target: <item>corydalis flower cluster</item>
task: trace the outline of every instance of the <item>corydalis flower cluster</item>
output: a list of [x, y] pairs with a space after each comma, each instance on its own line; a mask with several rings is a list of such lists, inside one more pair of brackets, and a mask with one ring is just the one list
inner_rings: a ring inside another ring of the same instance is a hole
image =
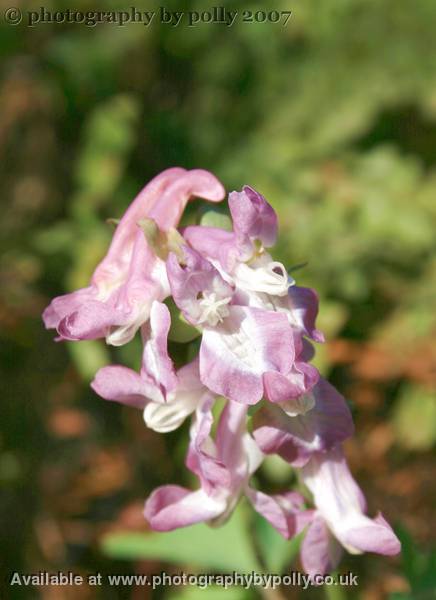
[[[314, 326], [318, 310], [318, 298], [313, 290], [297, 286], [282, 264], [274, 260], [266, 249], [276, 244], [277, 216], [264, 197], [248, 186], [228, 197], [233, 230], [191, 225], [179, 233], [176, 229], [188, 200], [195, 197], [218, 203], [226, 196], [223, 186], [207, 171], [172, 168], [158, 175], [141, 191], [119, 222], [107, 255], [97, 267], [88, 287], [54, 299], [42, 316], [47, 327], [57, 329], [59, 341], [104, 338], [109, 345], [125, 345], [140, 330], [143, 343], [142, 367], [139, 373], [118, 364], [99, 369], [91, 386], [100, 397], [142, 410], [146, 426], [163, 433], [174, 430], [189, 416], [192, 420], [186, 466], [198, 477], [199, 485], [195, 492], [173, 484], [157, 488], [145, 503], [145, 516], [154, 530], [166, 531], [204, 521], [218, 525], [228, 518], [242, 495], [287, 539], [307, 530], [300, 550], [303, 567], [310, 574], [327, 572], [337, 566], [343, 547], [354, 554], [369, 551], [387, 555], [399, 553], [399, 541], [380, 513], [374, 519], [366, 516], [365, 499], [351, 475], [340, 446], [353, 432], [352, 418], [344, 398], [322, 377], [310, 362], [314, 353], [312, 342], [323, 342], [323, 334]], [[252, 487], [250, 479], [266, 455], [277, 454], [293, 467], [311, 495], [310, 501], [294, 490], [270, 496]], [[197, 358], [177, 370], [168, 352], [168, 336], [171, 325], [170, 311], [164, 301], [170, 297], [201, 339]], [[213, 406], [218, 396], [227, 399], [212, 436]]]

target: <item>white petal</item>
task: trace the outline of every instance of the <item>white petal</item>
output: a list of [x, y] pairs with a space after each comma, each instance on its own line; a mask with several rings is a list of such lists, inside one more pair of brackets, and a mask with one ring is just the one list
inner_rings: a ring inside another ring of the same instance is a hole
[[175, 430], [182, 424], [186, 417], [192, 413], [196, 408], [200, 399], [203, 394], [203, 389], [200, 393], [180, 391], [175, 396], [173, 400], [170, 400], [163, 404], [155, 402], [148, 403], [144, 410], [144, 419], [147, 426], [157, 432], [164, 433]]

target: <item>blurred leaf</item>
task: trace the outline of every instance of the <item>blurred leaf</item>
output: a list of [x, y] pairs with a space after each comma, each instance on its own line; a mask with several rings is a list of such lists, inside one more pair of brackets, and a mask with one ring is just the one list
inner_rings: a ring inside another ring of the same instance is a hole
[[108, 225], [97, 225], [87, 228], [86, 237], [75, 239], [70, 249], [73, 260], [73, 264], [66, 278], [66, 285], [69, 290], [74, 290], [88, 285], [92, 274], [98, 264], [105, 255], [109, 246], [111, 237], [111, 232]]
[[266, 474], [268, 478], [275, 482], [279, 483], [283, 483], [289, 480], [293, 473], [293, 470], [287, 462], [279, 456], [275, 454], [266, 455], [260, 467], [262, 471]]
[[204, 588], [200, 587], [191, 586], [186, 590], [174, 592], [168, 595], [168, 600], [204, 600], [205, 596], [209, 600], [221, 600], [223, 597], [229, 600], [247, 600], [254, 597], [250, 590], [244, 590], [239, 587], [233, 587], [225, 588], [220, 586], [212, 585]]
[[436, 589], [436, 552], [433, 551], [425, 553], [419, 550], [414, 543], [410, 535], [405, 528], [399, 526], [397, 533], [402, 545], [402, 555], [403, 571], [409, 582], [412, 589], [410, 594], [399, 595], [393, 594], [390, 596], [390, 600], [394, 600], [394, 598], [413, 598], [413, 600], [429, 600], [434, 597], [434, 593]]
[[86, 340], [88, 341], [72, 342], [66, 342], [68, 350], [79, 373], [85, 382], [93, 379], [98, 369], [110, 363], [110, 358], [108, 350], [102, 341], [94, 340]]
[[[344, 588], [338, 585], [324, 585], [323, 588], [325, 596], [328, 600], [347, 600], [348, 596]], [[337, 575], [336, 573], [332, 573], [333, 576]]]
[[104, 552], [109, 556], [120, 559], [142, 559], [151, 558], [183, 565], [191, 564], [204, 569], [215, 569], [229, 572], [236, 571], [261, 571], [259, 566], [252, 550], [241, 508], [239, 508], [224, 526], [217, 528], [211, 528], [204, 524], [200, 524], [166, 533], [137, 534], [133, 533], [118, 533], [110, 534], [104, 538], [102, 544]]
[[35, 233], [33, 240], [36, 248], [39, 251], [46, 254], [62, 252], [70, 252], [75, 241], [73, 228], [70, 222], [64, 221], [66, 222], [60, 222], [49, 229], [46, 229]]
[[114, 193], [123, 172], [127, 155], [135, 140], [135, 129], [139, 116], [139, 106], [133, 97], [129, 95], [117, 95], [96, 108], [85, 125], [84, 134], [84, 144], [77, 163], [76, 172], [76, 177], [79, 189], [72, 204], [72, 212], [78, 220], [82, 220], [104, 201], [110, 194]]
[[398, 443], [404, 447], [416, 450], [421, 450], [430, 448], [436, 441], [436, 397], [434, 393], [426, 390], [417, 386], [407, 385], [402, 391], [394, 409], [393, 417], [393, 421]]
[[349, 315], [346, 306], [340, 303], [328, 301], [325, 301], [321, 303], [319, 315], [317, 323], [317, 327], [324, 333], [327, 340], [335, 338], [346, 322]]
[[214, 227], [223, 229], [229, 231], [233, 231], [233, 226], [231, 218], [226, 214], [222, 213], [217, 210], [210, 209], [205, 212], [202, 216], [200, 222], [200, 226], [210, 227]]

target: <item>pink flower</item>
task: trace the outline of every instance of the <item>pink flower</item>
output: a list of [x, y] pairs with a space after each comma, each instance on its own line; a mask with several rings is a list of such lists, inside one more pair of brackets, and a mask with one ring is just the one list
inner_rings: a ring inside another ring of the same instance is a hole
[[373, 519], [366, 516], [366, 504], [364, 496], [351, 475], [341, 449], [339, 447], [326, 453], [315, 453], [301, 471], [302, 480], [312, 493], [316, 509], [310, 513], [311, 521], [301, 547], [301, 558], [304, 569], [310, 575], [326, 573], [336, 568], [342, 553], [341, 545], [351, 553], [373, 552], [385, 555], [394, 555], [400, 552], [400, 542], [389, 525], [380, 513]]
[[211, 263], [192, 250], [184, 247], [184, 263], [180, 265], [175, 255], [171, 254], [167, 262], [167, 270], [173, 298], [185, 317], [189, 322], [202, 327], [202, 337], [200, 349], [200, 376], [203, 383], [214, 392], [235, 401], [247, 404], [254, 404], [264, 396], [264, 374], [274, 371], [286, 373], [291, 370], [294, 357], [294, 342], [291, 328], [285, 315], [277, 312], [233, 304], [233, 288], [226, 283]]
[[144, 513], [152, 528], [157, 531], [167, 531], [205, 521], [218, 525], [226, 521], [233, 511], [242, 495], [246, 495], [256, 510], [266, 518], [283, 536], [288, 538], [299, 532], [306, 523], [305, 517], [296, 510], [294, 515], [288, 508], [290, 503], [295, 509], [301, 505], [299, 494], [290, 494], [283, 496], [269, 496], [250, 487], [249, 479], [261, 462], [263, 456], [246, 430], [246, 407], [230, 401], [226, 404], [218, 424], [216, 441], [211, 440], [210, 433], [212, 425], [211, 401], [207, 401], [198, 407], [195, 421], [191, 430], [191, 442], [187, 458], [187, 466], [199, 478], [200, 488], [194, 492], [176, 485], [166, 485], [155, 490], [147, 500]]
[[[364, 496], [350, 474], [340, 444], [354, 433], [351, 413], [344, 398], [309, 364], [315, 352], [312, 343], [325, 340], [316, 326], [319, 299], [313, 290], [296, 286], [283, 265], [265, 250], [276, 242], [277, 216], [264, 197], [248, 186], [228, 197], [233, 223], [233, 231], [198, 226], [185, 228], [184, 239], [174, 230], [190, 197], [200, 196], [212, 201], [221, 200], [225, 191], [215, 177], [206, 171], [177, 169], [166, 170], [149, 183], [130, 206], [118, 226], [107, 254], [95, 271], [89, 287], [55, 299], [43, 314], [46, 327], [55, 327], [61, 339], [77, 340], [104, 337], [109, 344], [118, 345], [128, 342], [140, 328], [144, 346], [140, 373], [118, 364], [99, 369], [91, 386], [104, 399], [141, 409], [147, 426], [161, 433], [174, 430], [192, 415], [186, 467], [198, 477], [199, 485], [195, 491], [176, 485], [165, 485], [152, 492], [145, 505], [144, 514], [155, 531], [167, 531], [201, 522], [220, 525], [230, 516], [242, 495], [286, 539], [307, 530], [301, 548], [302, 565], [312, 578], [336, 568], [343, 548], [355, 554], [368, 551], [388, 555], [399, 553], [400, 543], [389, 525], [379, 513], [373, 520], [367, 516]], [[269, 496], [251, 486], [251, 478], [267, 454], [277, 454], [293, 466], [312, 495], [314, 508], [307, 508], [304, 496], [294, 491]], [[176, 370], [168, 351], [168, 335], [171, 324], [170, 312], [162, 300], [171, 295], [183, 318], [201, 334], [198, 358]], [[212, 408], [217, 394], [227, 398], [213, 437]], [[252, 433], [248, 433], [248, 405], [260, 404], [252, 416]]]
[[241, 192], [232, 192], [229, 196], [229, 206], [233, 221], [233, 231], [229, 232], [218, 228], [197, 226], [186, 227], [184, 236], [191, 246], [214, 265], [225, 279], [233, 283], [237, 289], [250, 295], [261, 294], [271, 294], [275, 296], [286, 296], [289, 286], [293, 284], [282, 264], [273, 260], [264, 248], [274, 244], [277, 233], [277, 217], [273, 209], [261, 195], [246, 185]]
[[325, 379], [321, 378], [312, 390], [296, 398], [279, 403], [266, 405], [256, 412], [253, 419], [254, 437], [261, 450], [266, 454], [277, 454], [295, 467], [300, 467], [306, 464], [314, 453], [329, 450], [352, 435], [354, 428], [351, 414], [344, 398]]
[[285, 311], [266, 310], [262, 308], [240, 304], [243, 299], [232, 284], [227, 283], [220, 273], [212, 264], [195, 251], [185, 247], [182, 265], [173, 253], [167, 259], [167, 272], [174, 301], [181, 310], [186, 320], [202, 329], [202, 337], [200, 349], [200, 376], [202, 381], [210, 390], [232, 400], [246, 404], [255, 404], [265, 396], [273, 402], [277, 402], [298, 396], [312, 388], [318, 379], [318, 371], [303, 360], [302, 323], [301, 315], [296, 314], [296, 327], [293, 328]]
[[138, 224], [144, 218], [153, 219], [161, 231], [166, 232], [177, 226], [187, 201], [195, 195], [216, 202], [224, 198], [224, 189], [217, 179], [207, 171], [199, 170], [186, 171], [180, 168], [172, 168], [163, 172], [152, 180], [133, 201], [118, 225], [108, 252], [93, 274], [90, 286], [54, 299], [44, 312], [43, 319], [47, 328], [56, 328], [61, 339], [75, 340], [92, 339], [105, 337], [108, 344], [121, 345], [127, 343], [133, 337], [140, 326], [147, 321], [153, 300], [163, 301], [170, 293], [164, 263], [149, 246]]
[[167, 337], [170, 326], [170, 315], [167, 306], [156, 301], [152, 304], [149, 324], [143, 326], [144, 347], [142, 367], [139, 374], [127, 367], [116, 365], [104, 367], [100, 369], [91, 385], [95, 392], [107, 400], [115, 401], [144, 411], [144, 419], [148, 427], [160, 432], [167, 432], [175, 429], [206, 399], [212, 397], [199, 379], [198, 359], [186, 365], [175, 372], [173, 363], [168, 354], [167, 347]]

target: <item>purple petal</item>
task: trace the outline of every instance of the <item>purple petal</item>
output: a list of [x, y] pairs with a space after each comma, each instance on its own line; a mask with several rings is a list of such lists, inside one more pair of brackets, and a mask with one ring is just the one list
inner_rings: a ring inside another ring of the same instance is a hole
[[274, 245], [276, 240], [278, 227], [277, 216], [274, 210], [268, 203], [264, 197], [249, 186], [245, 186], [241, 192], [233, 192], [229, 194], [229, 206], [233, 221], [234, 230], [237, 235], [243, 237], [245, 236], [251, 239], [259, 239], [266, 248]]
[[156, 489], [150, 496], [145, 504], [144, 515], [153, 530], [162, 532], [169, 531], [201, 522], [208, 521], [217, 517], [224, 511], [226, 506], [224, 501], [216, 500], [210, 497], [201, 489], [193, 493], [182, 487], [174, 485], [167, 485]]
[[153, 300], [163, 300], [169, 292], [165, 271], [160, 270], [157, 259], [148, 247], [142, 234], [142, 242], [138, 236], [138, 222], [145, 217], [152, 217], [162, 229], [166, 230], [177, 225], [187, 201], [194, 195], [202, 196], [212, 201], [220, 201], [224, 196], [224, 190], [216, 178], [208, 172], [200, 170], [186, 171], [180, 167], [165, 171], [153, 179], [138, 195], [125, 213], [117, 227], [107, 254], [94, 271], [90, 287], [54, 300], [44, 313], [43, 317], [46, 327], [56, 327], [61, 337], [68, 339], [91, 339], [108, 336], [108, 342], [117, 345], [125, 343], [131, 339], [140, 325], [148, 319], [148, 311]]
[[[219, 262], [225, 270], [231, 271], [239, 257], [240, 251], [234, 232], [230, 232], [219, 228], [200, 226], [189, 226], [183, 232], [183, 236], [193, 249], [205, 257]], [[252, 255], [249, 251], [247, 258]]]
[[298, 397], [309, 392], [317, 383], [319, 379], [319, 373], [316, 368], [309, 364], [297, 361], [293, 366], [289, 373], [285, 375], [275, 372], [269, 372], [264, 375], [265, 395], [272, 402], [281, 402]]
[[332, 532], [345, 548], [353, 553], [370, 551], [388, 555], [397, 554], [400, 550], [400, 543], [391, 528], [381, 515], [372, 520], [365, 515], [366, 507], [365, 499], [359, 487], [354, 480], [350, 472], [341, 448], [338, 447], [325, 454], [315, 454], [310, 461], [301, 471], [303, 480], [312, 493], [319, 514], [325, 521]]
[[[167, 271], [173, 297], [176, 304], [182, 311], [186, 319], [193, 325], [202, 324], [208, 324], [210, 319], [213, 325], [228, 314], [227, 305], [232, 295], [232, 289], [221, 277], [219, 273], [211, 263], [189, 248], [184, 246], [184, 265], [180, 265], [176, 256], [172, 253], [167, 260]], [[206, 302], [213, 293], [213, 300], [210, 310]], [[220, 301], [224, 302], [223, 307], [220, 307]], [[214, 303], [217, 308], [213, 309]]]
[[81, 305], [95, 298], [96, 291], [91, 287], [87, 287], [65, 295], [54, 298], [49, 305], [43, 312], [43, 319], [46, 329], [56, 328], [61, 320], [79, 309]]
[[174, 181], [163, 193], [151, 209], [148, 216], [155, 220], [161, 230], [166, 231], [178, 224], [187, 203], [190, 198], [195, 197], [203, 198], [213, 202], [218, 202], [224, 199], [225, 195], [225, 189], [215, 176], [207, 171], [199, 169], [195, 169], [186, 172], [179, 178]]
[[351, 435], [353, 431], [352, 417], [344, 399], [327, 381], [321, 378], [312, 391], [315, 403], [314, 407], [303, 414], [296, 416], [288, 416], [279, 405], [269, 405], [264, 407], [254, 415], [254, 437], [262, 451], [267, 454], [276, 453], [291, 464], [295, 466], [304, 466], [314, 452], [327, 450]]
[[315, 354], [315, 349], [313, 345], [307, 339], [303, 338], [302, 339], [301, 349], [299, 354], [298, 357], [300, 361], [308, 363], [314, 358]]
[[217, 429], [216, 439], [217, 455], [230, 471], [235, 476], [242, 463], [246, 463], [246, 458], [245, 449], [243, 445], [243, 437], [246, 432], [247, 406], [230, 400], [226, 404], [221, 414]]
[[384, 555], [397, 555], [401, 550], [401, 546], [400, 542], [390, 526], [379, 513], [373, 520], [363, 515], [355, 514], [337, 527], [336, 531], [338, 538], [345, 547], [351, 550], [356, 550], [360, 552], [372, 552]]
[[136, 408], [143, 409], [147, 401], [147, 388], [139, 375], [131, 369], [122, 366], [115, 365], [100, 368], [91, 384], [93, 390], [104, 399], [121, 403]]
[[339, 563], [342, 552], [341, 547], [331, 535], [325, 523], [321, 517], [316, 517], [310, 525], [302, 543], [300, 551], [302, 565], [306, 573], [312, 577], [318, 574], [323, 575], [335, 569]]
[[152, 305], [150, 315], [150, 320], [148, 324], [144, 326], [143, 333], [145, 341], [141, 373], [141, 377], [151, 386], [155, 387], [156, 389], [152, 399], [158, 402], [165, 402], [168, 393], [176, 389], [178, 382], [173, 363], [168, 354], [167, 347], [167, 338], [171, 323], [171, 319], [169, 311], [166, 305], [155, 301]]
[[288, 291], [289, 307], [291, 311], [292, 321], [302, 333], [317, 342], [324, 342], [324, 336], [315, 326], [316, 319], [318, 312], [318, 297], [314, 289], [295, 286], [291, 286]]
[[320, 378], [318, 382], [311, 392], [315, 399], [315, 407], [304, 416], [308, 420], [307, 428], [311, 428], [320, 437], [320, 450], [327, 450], [351, 437], [354, 432], [354, 426], [350, 410], [344, 397], [324, 378]]
[[270, 371], [289, 371], [293, 358], [292, 334], [285, 315], [277, 312], [238, 306], [232, 306], [228, 309], [230, 313], [223, 323], [214, 328], [205, 327], [200, 350], [200, 373], [203, 383], [214, 392], [235, 401], [245, 404], [256, 404], [263, 396], [263, 373]]
[[114, 309], [124, 315], [125, 324], [119, 328], [114, 328], [106, 338], [106, 343], [118, 346], [127, 343], [132, 339], [141, 325], [148, 320], [153, 300], [163, 301], [170, 293], [163, 261], [157, 258], [148, 245], [142, 231], [138, 228], [136, 234], [130, 263], [125, 281], [113, 296], [115, 304]]
[[93, 300], [89, 300], [77, 310], [62, 318], [57, 327], [58, 332], [62, 339], [75, 341], [80, 340], [86, 340], [104, 337], [109, 334], [110, 329], [113, 325], [118, 326], [123, 325], [127, 315], [116, 312], [111, 304]]
[[257, 490], [247, 487], [245, 491], [246, 495], [257, 512], [263, 516], [284, 538], [288, 539], [292, 536], [289, 526], [288, 519], [283, 509], [275, 498]]
[[200, 478], [202, 488], [208, 495], [212, 494], [215, 489], [225, 490], [230, 493], [231, 489], [231, 474], [227, 468], [217, 455], [215, 446], [210, 436], [210, 434], [213, 422], [213, 418], [211, 410], [214, 398], [210, 397], [203, 404], [198, 407], [196, 414], [196, 419], [191, 430], [191, 443], [189, 447], [186, 463], [187, 467]]

